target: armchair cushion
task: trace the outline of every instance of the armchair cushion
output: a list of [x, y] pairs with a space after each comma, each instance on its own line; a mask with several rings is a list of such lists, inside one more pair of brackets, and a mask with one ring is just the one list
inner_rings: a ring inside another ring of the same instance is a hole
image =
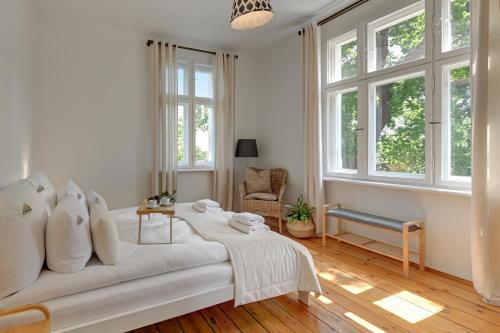
[[278, 196], [272, 193], [263, 193], [255, 192], [257, 193], [252, 193], [248, 195], [245, 196], [244, 199], [249, 200], [259, 200], [272, 201], [276, 201], [278, 200]]
[[246, 171], [245, 183], [246, 185], [246, 194], [257, 193], [272, 193], [271, 180], [271, 170], [267, 169], [260, 169], [248, 167]]

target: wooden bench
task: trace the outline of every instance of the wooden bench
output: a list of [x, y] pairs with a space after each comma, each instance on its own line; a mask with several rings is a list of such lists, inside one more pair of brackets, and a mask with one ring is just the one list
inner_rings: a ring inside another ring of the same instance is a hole
[[[412, 221], [405, 221], [378, 216], [341, 208], [340, 204], [324, 205], [323, 230], [323, 236], [322, 245], [326, 247], [326, 236], [330, 237], [342, 242], [348, 243], [365, 249], [370, 251], [384, 255], [403, 262], [403, 273], [407, 278], [409, 274], [409, 268], [410, 254], [418, 255], [419, 259], [419, 268], [421, 271], [425, 270], [425, 235], [424, 222], [420, 220]], [[403, 244], [401, 248], [351, 233], [343, 232], [342, 227], [342, 219], [374, 227], [379, 229], [397, 233], [402, 235]], [[328, 235], [326, 229], [328, 217], [335, 217], [337, 220], [337, 233], [333, 235]], [[419, 249], [418, 253], [409, 250], [409, 237], [416, 234], [419, 236]]]

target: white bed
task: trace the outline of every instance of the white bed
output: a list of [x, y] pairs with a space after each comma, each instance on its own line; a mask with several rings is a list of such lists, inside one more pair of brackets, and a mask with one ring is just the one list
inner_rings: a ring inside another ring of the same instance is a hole
[[[174, 219], [173, 231], [174, 245], [137, 245], [137, 216], [134, 207], [111, 212], [118, 226], [121, 243], [120, 263], [113, 266], [103, 266], [95, 256], [83, 271], [71, 274], [60, 274], [44, 269], [38, 280], [30, 286], [0, 301], [0, 309], [30, 303], [43, 303], [49, 308], [53, 317], [53, 332], [121, 332], [145, 326], [226, 301], [234, 299], [235, 295], [234, 273], [226, 247], [219, 242], [206, 240], [196, 233], [185, 221]], [[156, 242], [167, 241], [169, 237], [167, 222], [163, 216], [157, 215], [143, 223], [143, 238], [145, 242]], [[307, 293], [300, 293], [301, 298], [307, 303]]]

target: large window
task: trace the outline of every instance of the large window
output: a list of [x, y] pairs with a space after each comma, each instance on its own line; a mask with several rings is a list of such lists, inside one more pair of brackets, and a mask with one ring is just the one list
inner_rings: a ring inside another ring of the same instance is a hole
[[472, 119], [469, 55], [470, 35], [470, 17], [469, 0], [400, 1], [381, 0], [376, 3], [369, 2], [348, 14], [341, 20], [334, 20], [322, 28], [322, 78], [324, 102], [325, 145], [325, 175], [331, 177], [343, 177], [397, 183], [405, 183], [455, 188], [470, 186], [471, 164], [471, 141]]
[[177, 90], [178, 97], [177, 120], [177, 167], [183, 169], [199, 169], [206, 168], [210, 169], [214, 167], [215, 136], [214, 138], [215, 116], [213, 105], [213, 75], [212, 66], [208, 61], [202, 62], [191, 59], [183, 59], [178, 62], [177, 69]]

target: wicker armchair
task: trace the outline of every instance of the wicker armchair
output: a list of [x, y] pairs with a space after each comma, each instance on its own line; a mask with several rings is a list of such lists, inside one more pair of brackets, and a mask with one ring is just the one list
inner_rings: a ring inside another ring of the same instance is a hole
[[272, 193], [277, 196], [276, 200], [265, 200], [248, 198], [248, 194], [246, 190], [246, 183], [242, 182], [239, 187], [240, 197], [240, 210], [259, 214], [263, 216], [278, 218], [279, 228], [279, 232], [282, 233], [282, 216], [283, 196], [286, 189], [286, 185], [288, 173], [285, 169], [280, 168], [276, 168], [271, 170], [271, 183]]

